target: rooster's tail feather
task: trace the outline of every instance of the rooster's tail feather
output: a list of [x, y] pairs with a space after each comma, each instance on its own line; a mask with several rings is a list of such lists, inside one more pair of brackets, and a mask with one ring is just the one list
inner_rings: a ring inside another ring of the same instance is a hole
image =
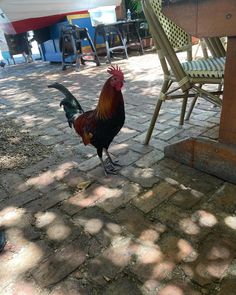
[[79, 113], [84, 113], [84, 111], [77, 99], [74, 96], [66, 87], [59, 83], [55, 83], [57, 82], [47, 86], [50, 88], [54, 88], [58, 90], [64, 94], [65, 96], [65, 98], [60, 102], [60, 106], [63, 106], [64, 110], [65, 111], [69, 126], [72, 127], [72, 124]]

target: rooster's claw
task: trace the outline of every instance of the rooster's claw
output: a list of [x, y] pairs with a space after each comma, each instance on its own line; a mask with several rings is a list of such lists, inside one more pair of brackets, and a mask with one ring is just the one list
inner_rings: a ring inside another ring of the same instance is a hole
[[117, 170], [113, 165], [113, 163], [112, 165], [109, 161], [108, 163], [104, 163], [106, 164], [104, 168], [106, 176], [108, 174], [118, 175], [117, 174]]
[[105, 164], [107, 165], [111, 165], [115, 166], [122, 167], [122, 165], [118, 163], [120, 162], [117, 160], [113, 160], [108, 158], [105, 160]]

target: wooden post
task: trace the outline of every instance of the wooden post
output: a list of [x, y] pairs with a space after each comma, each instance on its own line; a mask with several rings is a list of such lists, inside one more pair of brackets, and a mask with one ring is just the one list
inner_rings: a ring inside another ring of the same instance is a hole
[[236, 145], [236, 37], [229, 37], [228, 41], [226, 61], [224, 81], [224, 86], [223, 103], [221, 115], [220, 126], [219, 137], [219, 141], [223, 143], [227, 143]]

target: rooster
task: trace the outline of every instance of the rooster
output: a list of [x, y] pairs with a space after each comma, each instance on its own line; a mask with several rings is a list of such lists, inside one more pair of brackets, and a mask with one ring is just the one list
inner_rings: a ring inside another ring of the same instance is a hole
[[[55, 88], [63, 93], [66, 97], [60, 102], [60, 106], [63, 106], [68, 122], [69, 126], [74, 128], [77, 134], [82, 138], [84, 145], [92, 144], [95, 147], [106, 176], [108, 173], [115, 174], [116, 172], [115, 166], [121, 166], [115, 161], [113, 161], [108, 151], [109, 146], [124, 124], [125, 120], [125, 113], [123, 96], [121, 90], [124, 83], [124, 76], [121, 70], [118, 66], [110, 66], [107, 71], [111, 76], [106, 81], [102, 89], [97, 106], [94, 110], [87, 111], [85, 112], [78, 101], [68, 89], [61, 84], [55, 83], [47, 86], [50, 88]], [[107, 160], [103, 161], [103, 150], [107, 156]]]

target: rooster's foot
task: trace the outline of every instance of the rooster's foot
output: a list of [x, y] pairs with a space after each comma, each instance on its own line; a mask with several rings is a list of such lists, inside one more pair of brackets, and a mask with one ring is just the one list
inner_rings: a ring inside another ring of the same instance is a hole
[[122, 167], [122, 166], [119, 162], [119, 160], [112, 160], [112, 164], [115, 166]]
[[109, 162], [107, 163], [105, 163], [105, 167], [103, 168], [105, 168], [105, 172], [108, 174], [112, 174], [116, 175], [117, 174], [117, 170], [114, 166], [114, 165]]
[[104, 161], [106, 165], [111, 165], [115, 166], [122, 167], [122, 165], [118, 163], [120, 162], [117, 160], [113, 160], [110, 158], [108, 158]]
[[114, 166], [122, 167], [121, 163], [120, 165], [119, 162], [119, 161], [115, 159], [116, 160], [112, 160], [112, 159], [107, 149], [104, 149], [105, 153], [106, 153], [107, 159], [104, 161], [107, 163], [109, 163], [113, 165]]
[[117, 172], [117, 168], [116, 170], [114, 163], [113, 165], [109, 159], [106, 159], [104, 162], [103, 159], [100, 157], [99, 157], [103, 168], [104, 170], [105, 176], [107, 176], [109, 174], [115, 174], [116, 176]]

